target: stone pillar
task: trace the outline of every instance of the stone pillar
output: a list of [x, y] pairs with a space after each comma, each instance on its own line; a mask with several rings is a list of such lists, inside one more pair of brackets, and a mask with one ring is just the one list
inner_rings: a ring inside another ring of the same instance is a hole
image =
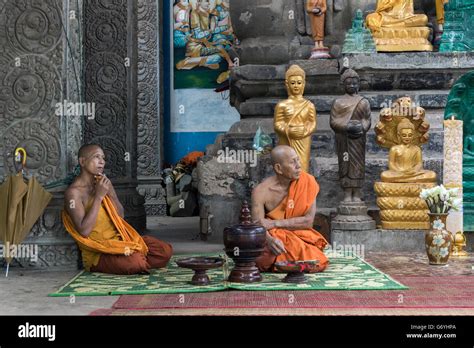
[[144, 206], [144, 198], [138, 194], [136, 189], [138, 184], [137, 177], [137, 67], [138, 63], [137, 48], [137, 2], [133, 0], [88, 0], [84, 2], [85, 16], [85, 91], [86, 101], [95, 103], [96, 117], [85, 122], [85, 131], [84, 138], [86, 143], [97, 143], [103, 147], [107, 159], [106, 174], [112, 179], [125, 210], [125, 217], [137, 230], [144, 230], [146, 226], [146, 218]]
[[[448, 188], [459, 188], [459, 193], [458, 198], [462, 199], [463, 195], [463, 121], [455, 120], [444, 120], [444, 147], [443, 178], [444, 186]], [[453, 233], [460, 231], [463, 231], [463, 211], [459, 212], [451, 211], [448, 217], [447, 224], [447, 229]]]
[[[34, 176], [44, 185], [64, 178], [74, 167], [73, 161], [68, 161], [72, 154], [76, 154], [81, 141], [82, 121], [80, 117], [56, 115], [56, 104], [65, 101], [80, 102], [81, 78], [76, 74], [80, 69], [80, 22], [80, 8], [76, 8], [77, 2], [57, 0], [40, 1], [28, 0], [23, 1], [9, 0], [1, 0], [0, 5], [0, 183], [7, 175], [15, 173], [13, 165], [13, 155], [16, 147], [24, 147], [27, 153], [27, 176]], [[20, 261], [23, 267], [77, 267], [78, 255], [76, 246], [63, 227], [60, 215], [63, 205], [64, 186], [51, 190], [53, 198], [43, 214], [35, 225], [24, 243], [38, 245], [38, 262]], [[12, 263], [13, 267], [18, 260]]]
[[160, 37], [161, 10], [162, 2], [154, 0], [138, 0], [138, 86], [137, 99], [138, 133], [137, 139], [138, 153], [138, 166], [137, 171], [139, 183], [138, 190], [140, 194], [145, 197], [145, 208], [147, 216], [166, 215], [166, 205], [165, 192], [162, 186], [161, 167], [163, 150], [161, 145], [163, 142], [162, 113], [162, 72], [160, 71], [162, 55]]

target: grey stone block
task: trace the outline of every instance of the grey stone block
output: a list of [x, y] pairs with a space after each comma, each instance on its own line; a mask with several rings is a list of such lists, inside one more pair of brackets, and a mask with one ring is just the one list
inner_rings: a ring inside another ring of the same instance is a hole
[[345, 54], [343, 58], [347, 58], [350, 67], [356, 70], [375, 70], [379, 69], [384, 70], [430, 70], [463, 69], [471, 70], [474, 69], [474, 52], [452, 53], [428, 52], [402, 52], [400, 53], [354, 54]]
[[[435, 91], [425, 90], [416, 92], [412, 91], [372, 92], [366, 92], [362, 91], [360, 95], [364, 96], [369, 102], [373, 111], [382, 109], [390, 106], [392, 102], [401, 97], [410, 96], [415, 104], [426, 109], [440, 109], [446, 106], [449, 91], [445, 90]], [[252, 85], [252, 91], [244, 91], [238, 94], [244, 99], [234, 106], [236, 106], [242, 118], [255, 117], [273, 117], [275, 108], [278, 102], [288, 98], [286, 92], [278, 97], [259, 96], [259, 91], [266, 95], [269, 91], [255, 90], [255, 85]], [[344, 94], [341, 90], [340, 94], [333, 95], [327, 94], [314, 95], [305, 93], [305, 97], [315, 104], [318, 113], [329, 113], [335, 99]], [[255, 92], [256, 96], [246, 99], [245, 94]], [[282, 81], [281, 86], [285, 86]]]
[[424, 243], [425, 234], [425, 230], [390, 230], [374, 229], [361, 231], [333, 229], [331, 233], [331, 244], [340, 245], [362, 245], [365, 251], [386, 251], [395, 252], [400, 251], [425, 252], [425, 241]]

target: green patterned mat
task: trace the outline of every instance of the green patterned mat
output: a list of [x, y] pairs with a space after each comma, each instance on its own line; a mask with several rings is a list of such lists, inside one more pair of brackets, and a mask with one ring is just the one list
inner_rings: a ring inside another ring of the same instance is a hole
[[[121, 276], [98, 273], [93, 273], [82, 271], [62, 288], [48, 296], [98, 296], [134, 294], [177, 294], [195, 292], [206, 292], [221, 291], [229, 289], [235, 289], [248, 291], [283, 290], [402, 290], [408, 288], [356, 256], [338, 254], [327, 252], [330, 262], [328, 267], [324, 272], [313, 274], [307, 274], [308, 282], [303, 284], [291, 284], [280, 281], [286, 274], [274, 273], [263, 273], [263, 282], [244, 284], [227, 282], [226, 280], [234, 262], [225, 255], [218, 255], [227, 259], [223, 267], [208, 272], [211, 282], [206, 286], [195, 286], [188, 283], [191, 279], [193, 273], [191, 270], [179, 268], [174, 261], [180, 258], [198, 255], [178, 255], [173, 257], [167, 268], [154, 270], [148, 275], [139, 275]], [[204, 256], [216, 256], [216, 254], [208, 254]]]

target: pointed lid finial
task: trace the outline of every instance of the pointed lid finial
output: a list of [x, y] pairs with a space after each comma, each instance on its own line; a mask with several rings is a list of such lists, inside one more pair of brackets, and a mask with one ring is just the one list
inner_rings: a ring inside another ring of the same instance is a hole
[[246, 224], [244, 225], [252, 224], [251, 214], [248, 203], [247, 201], [244, 201], [242, 205], [241, 212], [240, 220], [241, 224]]

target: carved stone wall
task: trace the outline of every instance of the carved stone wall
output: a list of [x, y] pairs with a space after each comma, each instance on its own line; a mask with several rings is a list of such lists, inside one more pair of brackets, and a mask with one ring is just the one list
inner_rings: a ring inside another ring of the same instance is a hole
[[[73, 163], [67, 161], [68, 153], [77, 153], [82, 131], [81, 120], [55, 115], [56, 104], [66, 100], [77, 101], [81, 83], [74, 78], [72, 60], [79, 55], [80, 45], [69, 45], [67, 38], [74, 42], [78, 43], [77, 18], [70, 20], [70, 11], [80, 14], [74, 6], [60, 0], [0, 0], [0, 183], [8, 175], [14, 173], [13, 160], [14, 150], [18, 147], [24, 147], [27, 153], [27, 176], [34, 176], [43, 184], [62, 179], [71, 171]], [[78, 259], [77, 247], [64, 229], [59, 215], [63, 205], [63, 188], [53, 191], [53, 199], [27, 238], [24, 243], [39, 245], [39, 261], [33, 265], [27, 262], [22, 266], [45, 267], [76, 267]]]
[[146, 219], [144, 207], [144, 199], [136, 190], [138, 184], [137, 179], [137, 71], [138, 64], [137, 47], [137, 0], [88, 0], [84, 2], [85, 22], [85, 91], [86, 101], [95, 103], [96, 117], [85, 122], [85, 142], [98, 144], [103, 147], [107, 162], [105, 172], [113, 181], [125, 209], [125, 217], [137, 230], [144, 230], [146, 226]]
[[162, 147], [162, 88], [162, 75], [160, 69], [160, 60], [161, 56], [160, 47], [161, 8], [162, 2], [154, 0], [138, 0], [138, 82], [137, 99], [138, 133], [137, 141], [138, 155], [137, 171], [139, 183], [138, 192], [145, 197], [145, 207], [147, 216], [166, 215], [166, 202], [162, 185], [161, 171]]

